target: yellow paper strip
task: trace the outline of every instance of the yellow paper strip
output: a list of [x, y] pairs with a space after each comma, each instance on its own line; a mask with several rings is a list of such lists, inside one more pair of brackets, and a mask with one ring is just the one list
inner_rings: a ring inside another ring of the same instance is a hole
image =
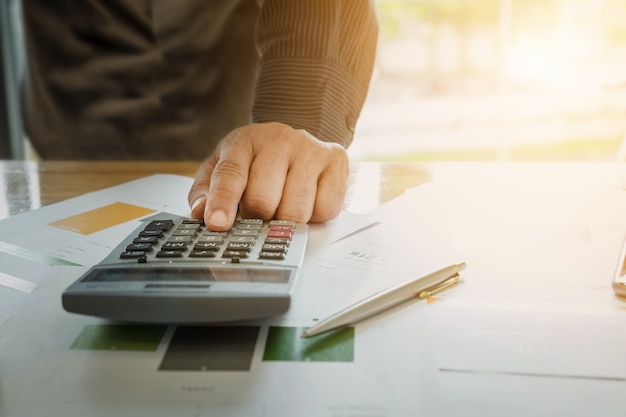
[[117, 202], [112, 204], [52, 222], [50, 225], [56, 227], [82, 234], [88, 235], [128, 221], [136, 219], [155, 212], [155, 210], [120, 202]]

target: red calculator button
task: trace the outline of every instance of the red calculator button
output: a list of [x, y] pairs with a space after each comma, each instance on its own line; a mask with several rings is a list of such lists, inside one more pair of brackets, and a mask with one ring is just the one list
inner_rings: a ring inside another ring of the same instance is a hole
[[267, 237], [274, 238], [284, 238], [291, 239], [292, 235], [293, 234], [289, 231], [285, 230], [272, 230], [270, 229], [267, 234]]

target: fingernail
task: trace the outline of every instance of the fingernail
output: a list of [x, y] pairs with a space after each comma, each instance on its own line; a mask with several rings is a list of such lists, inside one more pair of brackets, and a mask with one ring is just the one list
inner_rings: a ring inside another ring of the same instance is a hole
[[209, 223], [214, 226], [218, 226], [222, 227], [228, 225], [228, 218], [224, 212], [219, 210], [212, 213], [209, 218]]

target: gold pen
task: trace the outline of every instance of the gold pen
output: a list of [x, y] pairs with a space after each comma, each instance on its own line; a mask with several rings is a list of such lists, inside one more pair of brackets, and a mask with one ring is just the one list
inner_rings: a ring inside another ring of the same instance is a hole
[[459, 272], [466, 268], [465, 262], [442, 268], [423, 276], [384, 290], [356, 303], [320, 322], [302, 333], [303, 338], [309, 337], [345, 326], [356, 323], [415, 297], [426, 298], [457, 283], [460, 277]]

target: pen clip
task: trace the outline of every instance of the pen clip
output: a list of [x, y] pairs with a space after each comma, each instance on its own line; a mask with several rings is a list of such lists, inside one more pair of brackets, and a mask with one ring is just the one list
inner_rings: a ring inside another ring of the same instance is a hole
[[458, 283], [460, 277], [459, 273], [456, 273], [450, 277], [450, 278], [443, 282], [426, 290], [422, 291], [417, 295], [421, 299], [427, 298], [454, 285]]

